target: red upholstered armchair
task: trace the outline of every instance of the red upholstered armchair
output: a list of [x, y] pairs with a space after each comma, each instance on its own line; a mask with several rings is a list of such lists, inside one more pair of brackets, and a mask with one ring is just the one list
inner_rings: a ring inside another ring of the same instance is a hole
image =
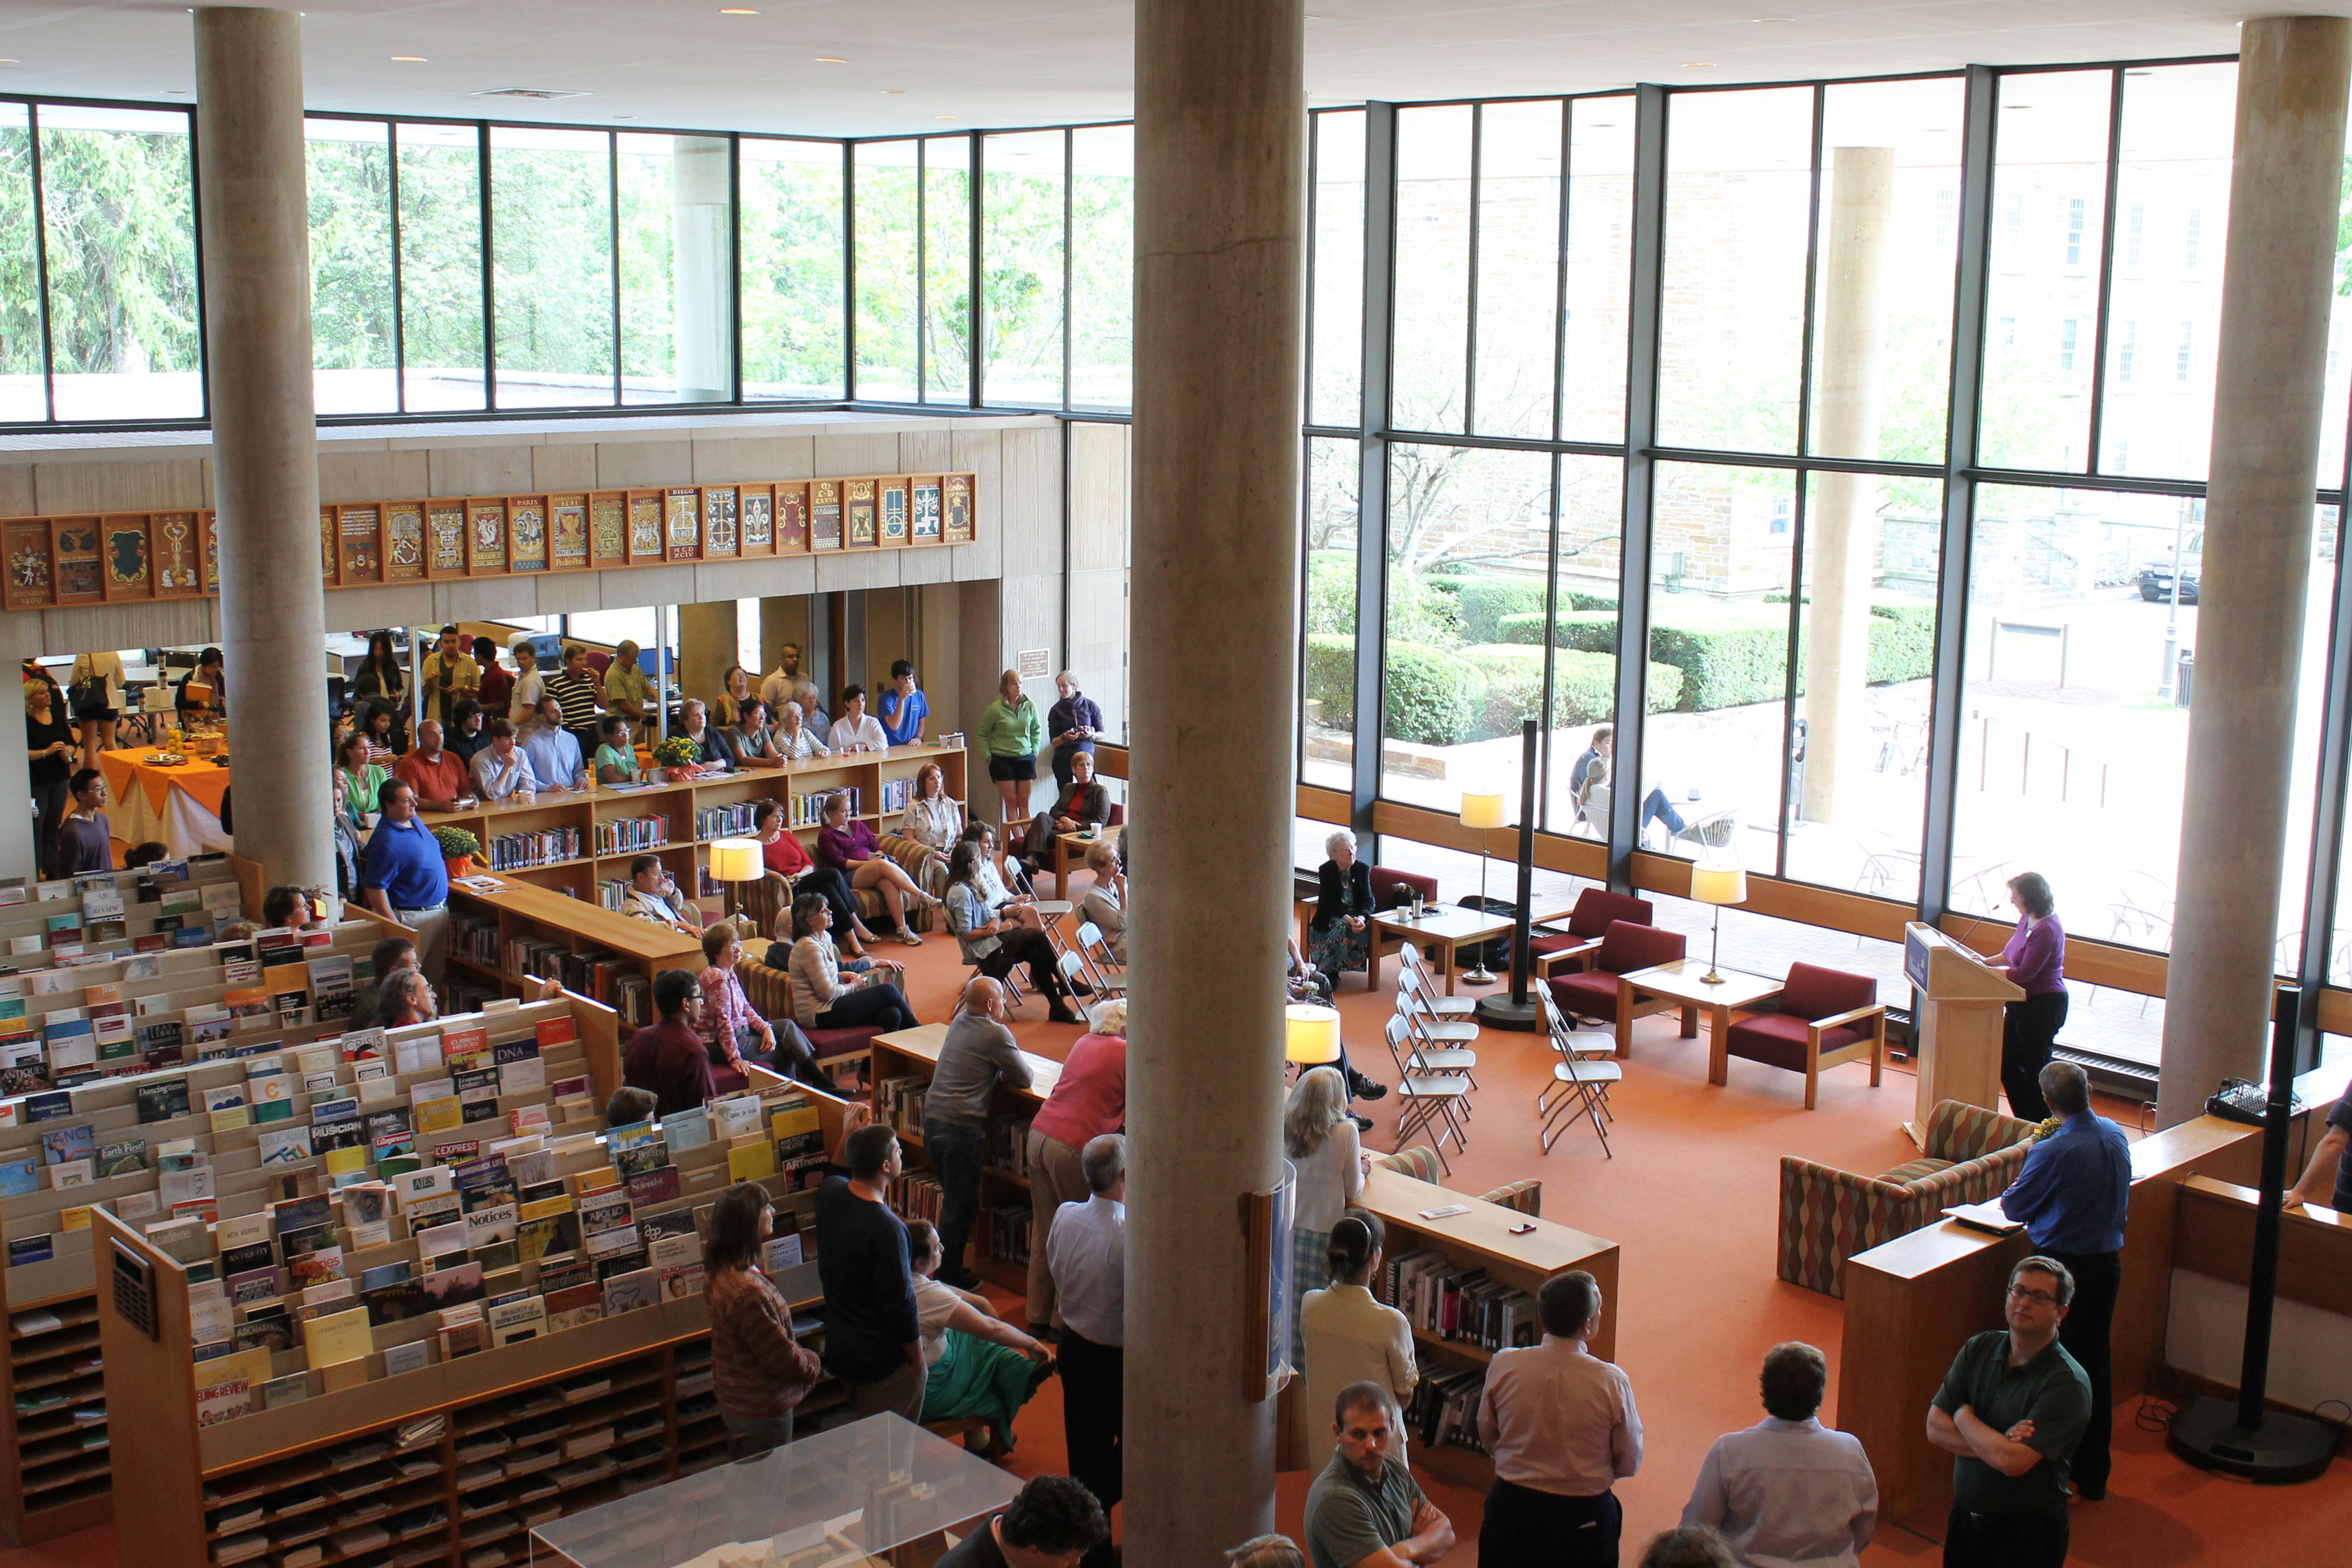
[[1873, 1088], [1882, 1083], [1886, 1008], [1877, 1001], [1874, 978], [1799, 962], [1791, 964], [1779, 1000], [1779, 1012], [1751, 1016], [1731, 1025], [1727, 1037], [1726, 1053], [1805, 1074], [1805, 1109], [1815, 1109], [1819, 1074], [1826, 1069], [1855, 1061], [1869, 1061]]
[[1401, 906], [1405, 901], [1398, 897], [1394, 890], [1400, 883], [1419, 893], [1423, 900], [1433, 903], [1438, 899], [1438, 885], [1436, 878], [1374, 865], [1368, 870], [1375, 910], [1382, 912]]
[[1529, 946], [1537, 977], [1548, 979], [1558, 971], [1586, 969], [1611, 924], [1619, 921], [1643, 925], [1654, 925], [1654, 910], [1651, 902], [1598, 887], [1585, 888], [1570, 914], [1565, 933], [1537, 936]]
[[1573, 1016], [1611, 1021], [1615, 1025], [1616, 1056], [1630, 1055], [1630, 1026], [1636, 1018], [1680, 1007], [1670, 998], [1654, 998], [1635, 1005], [1629, 987], [1621, 984], [1622, 975], [1685, 958], [1686, 938], [1682, 933], [1622, 920], [1609, 924], [1587, 969], [1550, 977], [1548, 982], [1561, 1010]]

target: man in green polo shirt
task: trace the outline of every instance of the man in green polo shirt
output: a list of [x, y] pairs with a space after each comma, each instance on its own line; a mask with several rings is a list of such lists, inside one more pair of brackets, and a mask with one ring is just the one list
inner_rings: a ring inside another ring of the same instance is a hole
[[1446, 1516], [1433, 1506], [1394, 1452], [1399, 1420], [1389, 1391], [1378, 1383], [1359, 1380], [1339, 1391], [1335, 1408], [1336, 1452], [1310, 1489], [1303, 1519], [1313, 1568], [1403, 1568], [1404, 1564], [1434, 1564], [1454, 1547], [1456, 1533]]
[[2069, 1549], [2069, 1462], [2086, 1427], [2092, 1400], [2088, 1377], [2056, 1338], [2074, 1293], [2074, 1279], [2063, 1262], [2036, 1255], [2021, 1261], [2011, 1274], [2004, 1309], [2009, 1329], [1976, 1334], [1962, 1346], [1927, 1416], [1927, 1436], [1935, 1445], [1955, 1455], [1954, 1492], [1944, 1550], [1944, 1568], [2061, 1568]]

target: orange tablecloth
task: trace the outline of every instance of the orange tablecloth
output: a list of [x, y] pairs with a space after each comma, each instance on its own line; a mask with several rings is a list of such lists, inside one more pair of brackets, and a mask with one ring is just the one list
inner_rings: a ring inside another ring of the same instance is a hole
[[[109, 812], [113, 836], [131, 845], [153, 839], [170, 845], [175, 854], [197, 853], [217, 831], [221, 804], [231, 780], [232, 768], [215, 767], [208, 759], [194, 758], [187, 764], [174, 767], [156, 766], [152, 748], [101, 751], [99, 760], [109, 785]], [[185, 810], [174, 812], [171, 797], [175, 793], [185, 798]]]

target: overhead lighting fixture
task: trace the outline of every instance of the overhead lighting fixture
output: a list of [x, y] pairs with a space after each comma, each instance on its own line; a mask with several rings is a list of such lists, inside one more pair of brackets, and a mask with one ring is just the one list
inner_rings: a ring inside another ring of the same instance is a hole
[[1756, 25], [1776, 24], [1782, 24], [1793, 22], [1795, 18], [1788, 16], [1764, 16], [1751, 19]]
[[491, 89], [476, 89], [468, 96], [509, 98], [539, 100], [554, 100], [589, 96], [588, 91], [578, 89], [540, 89], [518, 87], [509, 87]]
[[617, 120], [633, 120], [637, 117], [632, 114], [616, 114], [611, 117]]
[[934, 116], [934, 118], [940, 120], [953, 120], [958, 117], [949, 114], [941, 114]]
[[844, 64], [848, 63], [845, 58], [835, 57], [815, 57], [813, 63], [823, 63]]
[[903, 95], [907, 89], [880, 89], [884, 95]]
[[1715, 68], [1713, 62], [1682, 62], [1682, 68], [1699, 69]]
[[426, 63], [426, 57], [423, 57], [403, 56], [391, 57], [394, 62], [402, 63]]
[[729, 8], [723, 7], [719, 10], [720, 15], [740, 16], [756, 16], [760, 14], [757, 10], [747, 8]]

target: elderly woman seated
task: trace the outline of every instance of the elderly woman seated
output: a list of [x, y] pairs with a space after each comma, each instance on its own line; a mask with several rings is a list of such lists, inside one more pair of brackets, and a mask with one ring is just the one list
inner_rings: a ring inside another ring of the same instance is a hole
[[1319, 896], [1309, 925], [1308, 961], [1314, 968], [1336, 979], [1343, 971], [1370, 969], [1370, 919], [1375, 909], [1369, 866], [1359, 860], [1354, 834], [1342, 828], [1326, 837], [1327, 859], [1319, 868]]

